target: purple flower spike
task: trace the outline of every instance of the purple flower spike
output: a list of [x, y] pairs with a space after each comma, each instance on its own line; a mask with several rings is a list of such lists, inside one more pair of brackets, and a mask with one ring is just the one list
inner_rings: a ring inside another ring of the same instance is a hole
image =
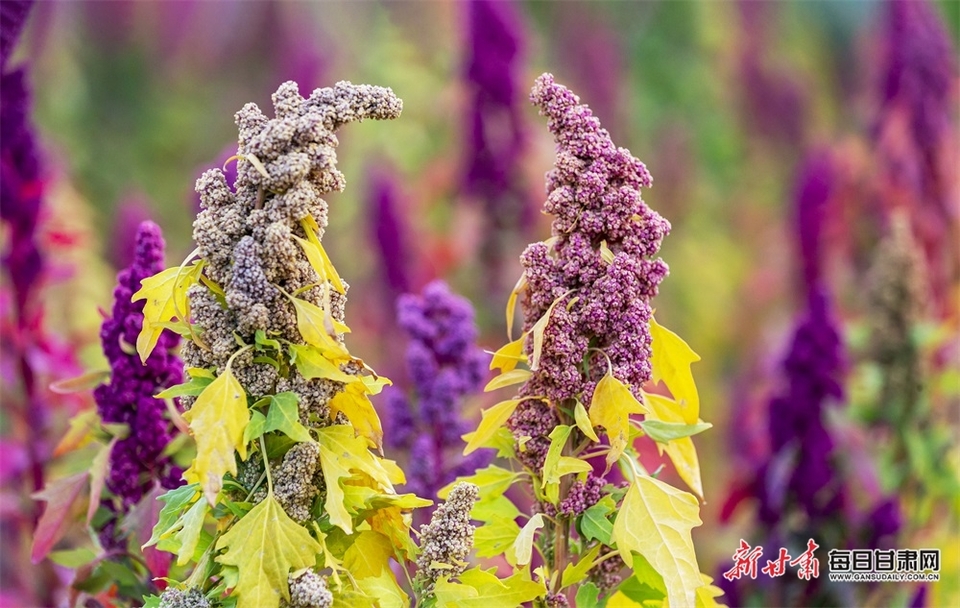
[[407, 242], [407, 231], [400, 209], [400, 198], [399, 185], [391, 173], [383, 169], [378, 169], [371, 181], [371, 191], [369, 196], [370, 212], [372, 219], [372, 237], [379, 254], [386, 281], [395, 296], [410, 291], [410, 253]]
[[822, 236], [826, 219], [827, 208], [833, 185], [833, 176], [834, 170], [829, 151], [823, 149], [808, 156], [800, 172], [795, 199], [797, 203], [797, 222], [799, 230], [799, 240], [804, 287], [809, 288], [819, 283], [821, 279], [822, 261]]
[[[637, 388], [651, 377], [649, 320], [651, 316], [650, 301], [669, 268], [655, 256], [671, 225], [643, 202], [639, 188], [651, 186], [652, 179], [645, 166], [625, 149], [616, 147], [589, 108], [567, 88], [554, 82], [552, 75], [544, 74], [536, 81], [530, 100], [538, 106], [557, 142], [556, 164], [546, 175], [547, 197], [543, 210], [554, 216], [552, 241], [530, 244], [520, 258], [527, 282], [522, 301], [525, 332], [550, 311], [538, 367], [519, 393], [524, 396], [545, 396], [548, 402], [528, 401], [519, 406], [510, 423], [516, 436], [530, 436], [522, 455], [533, 468], [541, 466], [548, 435], [557, 421], [551, 408], [575, 397], [589, 405], [596, 382], [606, 373], [608, 356], [614, 377]], [[527, 340], [527, 356], [532, 354], [532, 340]], [[589, 373], [584, 373], [584, 361], [588, 361]]]
[[479, 391], [484, 381], [487, 355], [475, 345], [477, 335], [473, 308], [467, 300], [451, 292], [445, 283], [438, 280], [427, 285], [421, 295], [406, 294], [399, 298], [397, 304], [398, 323], [411, 339], [407, 347], [406, 362], [417, 404], [415, 414], [407, 400], [394, 389], [387, 389], [387, 405], [393, 427], [385, 436], [390, 444], [406, 447], [413, 443], [409, 476], [410, 490], [426, 497], [434, 497], [438, 489], [460, 475], [468, 475], [490, 461], [485, 451], [467, 460], [453, 458], [447, 453], [462, 448], [461, 435], [470, 429], [461, 416], [463, 397]]
[[6, 63], [14, 48], [25, 23], [27, 16], [34, 0], [4, 0], [0, 5], [0, 69], [6, 68]]
[[164, 330], [155, 349], [145, 363], [141, 362], [133, 346], [142, 327], [144, 301], [131, 302], [131, 295], [140, 289], [141, 281], [164, 269], [164, 241], [159, 227], [151, 222], [143, 222], [138, 228], [136, 249], [132, 265], [119, 273], [112, 315], [104, 321], [100, 333], [103, 351], [111, 367], [111, 382], [98, 387], [94, 392], [99, 414], [104, 423], [125, 423], [129, 428], [129, 436], [118, 441], [113, 449], [106, 483], [108, 489], [122, 500], [122, 511], [126, 511], [139, 501], [157, 480], [166, 488], [178, 487], [180, 471], [162, 453], [172, 437], [172, 426], [166, 417], [165, 401], [153, 397], [159, 390], [182, 382], [182, 361], [172, 352], [179, 342], [179, 336]]

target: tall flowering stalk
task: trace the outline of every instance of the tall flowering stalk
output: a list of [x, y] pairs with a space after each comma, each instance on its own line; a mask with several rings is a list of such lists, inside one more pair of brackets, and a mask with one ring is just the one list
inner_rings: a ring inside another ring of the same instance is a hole
[[147, 602], [149, 606], [206, 606], [230, 598], [238, 607], [329, 606], [334, 602], [407, 603], [388, 561], [412, 562], [418, 550], [409, 535], [410, 509], [430, 503], [411, 494], [397, 495], [392, 486], [405, 480], [401, 470], [382, 456], [383, 432], [369, 397], [390, 383], [348, 352], [343, 337], [349, 330], [344, 321], [347, 288], [321, 246], [329, 208], [321, 195], [344, 188], [344, 177], [336, 168], [336, 131], [344, 124], [368, 118], [397, 118], [403, 104], [389, 89], [343, 82], [301, 98], [296, 83], [286, 81], [273, 96], [276, 118], [269, 119], [252, 103], [235, 115], [239, 131], [236, 182], [231, 190], [220, 168], [206, 171], [197, 182], [202, 208], [193, 227], [198, 249], [181, 265], [144, 280], [134, 300], [146, 299], [145, 322], [136, 344], [141, 357], [148, 357], [165, 327], [189, 336], [181, 352], [190, 380], [166, 393], [181, 398], [198, 453], [184, 475], [189, 484], [160, 497], [165, 503], [150, 543], [178, 555], [177, 564], [196, 563], [189, 579]]
[[525, 147], [525, 137], [521, 112], [519, 75], [523, 48], [522, 24], [512, 1], [470, 0], [467, 4], [467, 56], [464, 76], [469, 102], [466, 119], [467, 154], [463, 186], [465, 193], [482, 201], [485, 209], [485, 226], [481, 255], [490, 286], [496, 291], [503, 287], [505, 236], [529, 227], [533, 215], [521, 183], [520, 163]]
[[[767, 405], [768, 455], [748, 474], [747, 492], [734, 491], [729, 510], [749, 494], [757, 501], [760, 542], [768, 561], [779, 547], [785, 547], [793, 557], [803, 553], [809, 539], [828, 549], [879, 547], [900, 528], [899, 506], [894, 498], [873, 497], [874, 503], [861, 513], [856, 510], [853, 486], [844, 470], [844, 461], [853, 461], [852, 446], [841, 445], [828, 410], [844, 405], [847, 362], [840, 328], [823, 271], [823, 227], [835, 184], [834, 167], [828, 151], [818, 150], [810, 154], [801, 168], [796, 195], [796, 216], [800, 272], [799, 291], [802, 305], [783, 364], [781, 386], [771, 397]], [[747, 602], [749, 596], [758, 595], [761, 602], [785, 605], [819, 605], [845, 601], [852, 589], [825, 585], [819, 580], [802, 580], [788, 575], [745, 585], [728, 571], [721, 584], [734, 603]], [[863, 476], [871, 476], [873, 471], [859, 471]]]
[[465, 459], [458, 458], [450, 451], [462, 449], [461, 435], [470, 430], [462, 415], [462, 400], [482, 388], [488, 357], [475, 344], [477, 332], [473, 319], [473, 308], [467, 300], [454, 294], [444, 282], [438, 280], [427, 285], [421, 295], [405, 294], [397, 300], [397, 322], [409, 338], [405, 356], [408, 375], [413, 385], [412, 399], [395, 387], [386, 391], [386, 404], [392, 426], [386, 440], [391, 447], [409, 450], [408, 472], [408, 488], [419, 496], [433, 498], [439, 489], [457, 477], [467, 475], [490, 462], [487, 452], [477, 452]]
[[[512, 324], [514, 301], [522, 293], [523, 335], [497, 351], [490, 366], [503, 372], [488, 384], [487, 390], [521, 384], [515, 396], [486, 410], [477, 430], [464, 436], [467, 454], [482, 446], [495, 446], [523, 467], [515, 472], [491, 466], [466, 479], [482, 488], [475, 515], [485, 524], [476, 531], [479, 556], [502, 553], [520, 574], [531, 561], [535, 546], [544, 567], [540, 572], [544, 593], [535, 602], [542, 606], [589, 605], [601, 594], [610, 599], [636, 596], [640, 584], [656, 589], [674, 605], [713, 604], [716, 590], [699, 571], [689, 531], [700, 523], [697, 498], [650, 476], [638, 462], [633, 439], [646, 434], [666, 450], [683, 478], [697, 494], [702, 494], [699, 469], [690, 436], [710, 426], [699, 421], [699, 402], [689, 364], [699, 359], [679, 337], [655, 323], [650, 303], [668, 267], [655, 256], [670, 225], [643, 202], [639, 190], [652, 184], [646, 167], [625, 149], [616, 147], [589, 108], [548, 73], [537, 79], [530, 98], [546, 118], [557, 144], [556, 166], [547, 174], [547, 199], [543, 209], [554, 216], [552, 238], [529, 246], [520, 258], [524, 271], [507, 307], [508, 329]], [[506, 487], [522, 480], [532, 490], [539, 512], [528, 517], [522, 528], [515, 521], [520, 512], [502, 493]], [[642, 391], [644, 382], [662, 379], [675, 398]], [[628, 480], [621, 488], [608, 484], [604, 475], [617, 464]], [[607, 468], [596, 472], [588, 460], [600, 456]], [[662, 540], [652, 543], [641, 539], [651, 534]], [[503, 537], [517, 537], [515, 543], [501, 543]]]

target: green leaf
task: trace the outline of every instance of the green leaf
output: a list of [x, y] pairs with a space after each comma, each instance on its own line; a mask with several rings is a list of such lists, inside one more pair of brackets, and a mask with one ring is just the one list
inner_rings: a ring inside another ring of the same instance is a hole
[[480, 501], [490, 500], [500, 496], [515, 483], [522, 474], [504, 469], [495, 465], [490, 465], [482, 469], [477, 470], [473, 475], [459, 477], [439, 490], [437, 496], [445, 501], [453, 487], [460, 482], [466, 482], [476, 485], [479, 490]]
[[567, 565], [562, 574], [561, 581], [561, 589], [578, 583], [585, 579], [592, 568], [594, 561], [602, 548], [602, 545], [596, 545], [580, 558], [576, 564], [571, 563]]
[[591, 581], [580, 586], [576, 595], [574, 605], [578, 608], [599, 608], [600, 604], [598, 599], [599, 595], [599, 588]]
[[297, 442], [312, 442], [313, 438], [308, 431], [299, 420], [298, 396], [292, 392], [283, 392], [278, 394], [270, 396], [271, 404], [266, 417], [264, 432], [280, 431]]
[[514, 503], [503, 494], [491, 499], [482, 499], [475, 503], [471, 511], [471, 518], [483, 522], [489, 522], [497, 518], [515, 519], [521, 515], [521, 513]]
[[581, 516], [579, 522], [579, 529], [585, 540], [590, 540], [595, 539], [606, 545], [612, 545], [613, 525], [608, 518], [609, 514], [614, 510], [615, 506], [609, 496], [606, 496], [597, 503], [585, 510]]
[[87, 547], [82, 547], [74, 549], [57, 551], [51, 551], [47, 557], [54, 563], [69, 568], [76, 569], [90, 563], [98, 557], [97, 553]]
[[244, 431], [243, 441], [248, 444], [263, 435], [266, 431], [266, 417], [258, 410], [251, 410], [251, 419]]
[[502, 554], [509, 550], [521, 532], [521, 528], [512, 518], [502, 517], [497, 517], [476, 528], [474, 539], [474, 548], [478, 557], [490, 558]]
[[347, 549], [343, 557], [343, 565], [355, 578], [360, 579], [368, 577], [379, 577], [385, 569], [389, 570], [389, 561], [393, 553], [393, 547], [389, 539], [381, 533], [370, 530], [366, 530], [359, 533], [351, 545]]
[[501, 402], [481, 412], [482, 418], [477, 430], [461, 436], [467, 443], [462, 454], [468, 455], [483, 445], [503, 426], [513, 413], [522, 399], [515, 399]]
[[681, 338], [671, 331], [661, 326], [651, 316], [650, 323], [650, 331], [652, 339], [652, 349], [651, 362], [653, 370], [652, 378], [654, 382], [664, 382], [677, 402], [683, 406], [683, 420], [689, 424], [697, 423], [700, 409], [698, 393], [691, 370], [691, 364], [701, 359]]
[[526, 382], [532, 375], [531, 371], [523, 369], [513, 369], [499, 375], [491, 380], [484, 388], [484, 392], [488, 392], [509, 386]]
[[182, 528], [174, 537], [179, 544], [177, 565], [182, 566], [190, 562], [193, 558], [208, 508], [207, 498], [201, 496], [182, 517]]
[[239, 578], [233, 593], [238, 598], [238, 608], [279, 608], [281, 597], [289, 602], [288, 574], [291, 570], [313, 567], [321, 547], [304, 528], [289, 518], [272, 494], [269, 495], [229, 529], [217, 542], [216, 550], [227, 550], [215, 559], [220, 563], [238, 567]]
[[267, 338], [265, 332], [262, 330], [256, 330], [255, 335], [255, 343], [258, 345], [277, 350], [278, 352], [282, 351], [282, 344], [276, 339]]
[[654, 440], [660, 443], [667, 443], [679, 439], [693, 436], [713, 427], [711, 423], [700, 422], [696, 424], [675, 423], [649, 419], [641, 422], [640, 424], [646, 434]]
[[161, 399], [188, 396], [199, 396], [213, 381], [213, 379], [202, 376], [192, 378], [187, 382], [183, 383], [167, 388], [154, 396]]
[[152, 536], [142, 548], [154, 545], [162, 538], [171, 534], [183, 508], [191, 502], [198, 492], [198, 484], [194, 483], [173, 489], [158, 497], [159, 500], [165, 503], [159, 512], [158, 520], [153, 529]]
[[673, 606], [691, 606], [695, 604], [696, 589], [702, 585], [691, 535], [691, 528], [701, 525], [698, 502], [694, 496], [650, 477], [638, 476], [628, 490], [618, 513], [614, 526], [613, 538], [625, 562], [632, 563], [632, 552], [642, 554], [663, 578], [667, 591], [668, 602]]

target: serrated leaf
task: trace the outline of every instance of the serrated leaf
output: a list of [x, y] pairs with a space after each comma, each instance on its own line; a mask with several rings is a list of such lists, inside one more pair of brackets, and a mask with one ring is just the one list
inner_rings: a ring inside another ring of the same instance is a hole
[[535, 533], [544, 526], [543, 516], [540, 512], [531, 517], [523, 527], [513, 544], [511, 554], [508, 559], [513, 556], [515, 566], [525, 566], [529, 564], [532, 558], [533, 541]]
[[340, 528], [349, 535], [353, 530], [352, 520], [344, 502], [344, 490], [340, 483], [351, 475], [351, 468], [367, 474], [384, 489], [393, 489], [387, 471], [368, 450], [365, 439], [354, 435], [353, 427], [346, 425], [334, 425], [318, 429], [318, 442], [320, 446], [320, 461], [327, 487], [327, 495], [325, 505], [331, 524]]
[[208, 508], [206, 497], [201, 496], [182, 517], [182, 528], [173, 536], [179, 545], [177, 565], [182, 566], [187, 564], [193, 559]]
[[388, 568], [384, 568], [379, 575], [357, 579], [357, 586], [368, 596], [374, 599], [378, 608], [409, 608], [411, 604], [410, 599], [400, 587], [392, 571]]
[[472, 588], [473, 592], [465, 590], [454, 590], [456, 595], [450, 594], [448, 589], [444, 589], [444, 600], [441, 604], [439, 583], [437, 588], [438, 608], [445, 606], [460, 608], [489, 608], [493, 606], [517, 606], [547, 595], [544, 583], [532, 581], [525, 569], [505, 579], [499, 579], [492, 573], [475, 567], [459, 575], [461, 586]]
[[647, 411], [625, 384], [618, 379], [616, 379], [609, 370], [598, 383], [594, 391], [589, 412], [590, 423], [595, 427], [601, 426], [605, 429], [610, 445], [610, 450], [606, 457], [606, 472], [620, 458], [629, 443], [629, 434], [630, 430], [629, 415], [643, 413]]
[[371, 447], [381, 451], [382, 447], [383, 432], [381, 422], [377, 413], [365, 390], [365, 386], [361, 382], [345, 386], [343, 390], [335, 395], [329, 402], [331, 416], [332, 420], [339, 412], [343, 412], [358, 434], [366, 439]]
[[519, 369], [513, 369], [513, 370], [505, 372], [494, 378], [484, 387], [484, 392], [488, 392], [509, 386], [522, 383], [528, 380], [532, 374], [529, 370]]
[[243, 443], [248, 444], [263, 435], [266, 431], [266, 417], [258, 410], [252, 410], [250, 421], [244, 430]]
[[47, 483], [43, 490], [32, 495], [33, 500], [41, 500], [47, 503], [34, 533], [31, 551], [31, 561], [35, 564], [40, 562], [63, 536], [66, 531], [65, 521], [73, 504], [76, 500], [87, 483], [88, 472], [81, 472], [69, 477]]
[[278, 394], [270, 396], [270, 407], [266, 416], [264, 432], [280, 431], [295, 441], [300, 442], [310, 442], [314, 440], [305, 426], [299, 421], [298, 396], [292, 392], [283, 392]]
[[525, 273], [522, 273], [515, 286], [508, 297], [508, 302], [506, 308], [506, 325], [508, 338], [512, 338], [512, 331], [516, 306], [517, 298], [519, 294], [527, 285]]
[[190, 484], [173, 489], [158, 497], [158, 500], [164, 502], [164, 506], [160, 511], [157, 523], [154, 525], [152, 535], [142, 548], [154, 545], [162, 538], [172, 533], [184, 507], [192, 501], [198, 490], [198, 484]]
[[651, 362], [653, 370], [653, 382], [663, 381], [677, 402], [683, 406], [683, 421], [689, 424], [695, 424], [699, 417], [699, 397], [690, 366], [694, 362], [699, 361], [700, 357], [676, 334], [660, 325], [651, 316], [650, 323], [650, 331], [652, 339], [652, 351]]
[[186, 316], [188, 311], [187, 289], [197, 281], [202, 270], [203, 260], [198, 260], [191, 265], [169, 268], [141, 281], [141, 288], [131, 296], [131, 301], [146, 300], [143, 311], [144, 317], [141, 330], [137, 339], [137, 351], [144, 363], [155, 347], [164, 328], [155, 326], [156, 323], [169, 321], [180, 315]]
[[301, 375], [306, 379], [324, 378], [347, 384], [360, 381], [358, 376], [347, 374], [340, 369], [339, 365], [324, 356], [320, 349], [309, 345], [290, 345], [289, 349], [293, 357], [293, 361]]
[[239, 578], [233, 593], [238, 599], [238, 608], [279, 608], [281, 597], [289, 601], [288, 575], [291, 570], [313, 567], [321, 547], [304, 528], [292, 520], [284, 511], [271, 493], [235, 524], [217, 542], [216, 549], [227, 551], [215, 559], [220, 563], [238, 567]]
[[60, 380], [52, 383], [48, 386], [52, 392], [59, 394], [70, 394], [90, 390], [96, 387], [110, 379], [111, 371], [94, 371], [88, 372], [76, 377]]
[[726, 608], [725, 605], [718, 603], [716, 599], [724, 594], [722, 589], [712, 584], [713, 578], [701, 573], [701, 579], [704, 585], [697, 589], [696, 608]]
[[520, 511], [510, 499], [503, 495], [490, 499], [483, 499], [475, 503], [471, 511], [471, 518], [481, 522], [488, 522], [498, 518], [515, 519], [521, 515]]
[[602, 545], [596, 545], [585, 554], [580, 557], [576, 564], [571, 563], [567, 565], [562, 574], [561, 581], [561, 589], [578, 583], [584, 580], [592, 568], [594, 561], [602, 548]]
[[292, 297], [288, 298], [295, 308], [298, 329], [305, 342], [319, 349], [325, 357], [335, 362], [349, 360], [350, 356], [345, 347], [331, 334], [333, 327], [328, 331], [325, 321], [326, 314], [323, 309], [302, 299]]
[[389, 561], [393, 553], [393, 546], [390, 540], [381, 533], [370, 530], [366, 530], [359, 533], [343, 555], [343, 566], [357, 579], [380, 576], [384, 569], [389, 570]]
[[489, 368], [490, 370], [499, 369], [504, 373], [514, 370], [517, 364], [521, 361], [525, 361], [526, 357], [523, 354], [523, 346], [526, 338], [526, 334], [522, 334], [520, 338], [506, 344], [493, 354]]
[[[703, 498], [703, 490], [700, 467], [697, 453], [692, 438], [688, 436], [672, 440], [663, 447], [679, 475], [698, 497]], [[649, 425], [655, 424], [682, 423], [683, 416], [675, 401], [658, 395], [645, 394], [645, 398], [650, 407], [651, 411], [646, 420], [641, 424], [646, 432]], [[707, 423], [700, 423], [708, 428], [712, 426]], [[695, 427], [700, 425], [689, 425], [689, 427]]]
[[185, 476], [190, 481], [199, 481], [210, 506], [216, 504], [216, 497], [222, 486], [222, 478], [225, 473], [238, 474], [234, 452], [239, 451], [242, 458], [246, 459], [246, 445], [243, 441], [244, 430], [251, 419], [244, 390], [228, 368], [210, 384], [196, 400], [192, 407], [183, 414], [197, 443], [197, 455]]
[[461, 436], [467, 443], [462, 454], [467, 455], [481, 447], [505, 424], [522, 399], [515, 399], [501, 402], [481, 412], [481, 421], [476, 431]]
[[588, 582], [578, 588], [574, 604], [578, 608], [597, 608], [601, 605], [598, 600], [599, 594], [599, 589], [593, 582]]
[[521, 527], [510, 517], [497, 517], [476, 528], [474, 536], [474, 548], [478, 557], [490, 558], [502, 554], [509, 550], [521, 532]]
[[701, 525], [698, 503], [694, 496], [651, 477], [638, 476], [627, 492], [614, 523], [613, 538], [624, 561], [632, 563], [632, 551], [643, 555], [663, 578], [666, 587], [669, 604], [673, 606], [691, 606], [695, 604], [696, 591], [702, 584], [691, 535], [692, 528]]
[[580, 531], [585, 540], [590, 540], [595, 539], [606, 545], [612, 545], [613, 525], [608, 519], [609, 514], [614, 510], [615, 506], [612, 500], [608, 497], [604, 497], [597, 503], [585, 510], [580, 518]]

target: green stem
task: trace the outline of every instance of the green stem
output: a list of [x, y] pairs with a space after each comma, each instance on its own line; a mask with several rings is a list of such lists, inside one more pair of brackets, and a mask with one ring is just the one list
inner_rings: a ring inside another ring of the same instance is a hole
[[270, 472], [270, 468], [267, 456], [267, 452], [263, 435], [262, 434], [259, 438], [260, 445], [263, 456], [263, 460], [265, 468], [265, 473], [267, 478], [268, 486], [268, 491], [270, 495], [273, 495], [272, 477]]

